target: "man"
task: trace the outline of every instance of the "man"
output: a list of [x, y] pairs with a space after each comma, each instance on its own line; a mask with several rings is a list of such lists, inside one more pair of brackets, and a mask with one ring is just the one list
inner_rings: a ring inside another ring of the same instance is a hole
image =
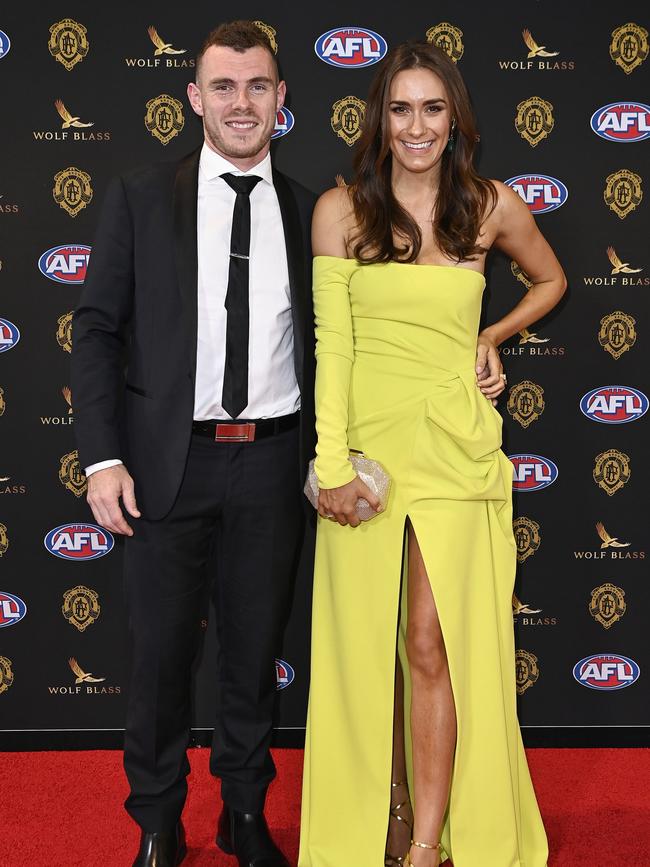
[[286, 859], [272, 841], [263, 814], [266, 790], [276, 771], [269, 751], [275, 690], [275, 662], [290, 604], [292, 581], [303, 529], [301, 482], [314, 448], [310, 222], [315, 196], [271, 167], [270, 140], [286, 91], [266, 36], [249, 21], [222, 25], [210, 34], [197, 58], [196, 83], [188, 84], [189, 103], [203, 120], [204, 144], [180, 162], [133, 171], [111, 182], [99, 222], [90, 268], [74, 323], [73, 392], [80, 459], [88, 477], [88, 501], [98, 523], [125, 536], [125, 583], [134, 653], [125, 738], [125, 767], [130, 785], [126, 808], [143, 830], [134, 867], [172, 867], [182, 862], [186, 850], [180, 818], [187, 790], [191, 666], [198, 648], [201, 607], [211, 562], [217, 564], [213, 590], [220, 650], [216, 683], [219, 712], [211, 754], [211, 771], [221, 778], [223, 805], [216, 841], [223, 851], [236, 854], [241, 867], [289, 867]]

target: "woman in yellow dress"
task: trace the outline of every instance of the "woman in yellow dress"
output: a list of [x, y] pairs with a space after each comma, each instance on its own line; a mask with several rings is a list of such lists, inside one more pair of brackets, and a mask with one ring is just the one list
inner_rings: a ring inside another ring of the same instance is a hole
[[[465, 85], [455, 65], [440, 50], [426, 43], [406, 43], [391, 52], [372, 84], [351, 187], [330, 189], [318, 202], [313, 222], [314, 292], [317, 333], [317, 475], [320, 487], [313, 611], [312, 676], [306, 743], [299, 867], [380, 867], [385, 864], [436, 867], [448, 856], [456, 867], [545, 867], [548, 855], [547, 842], [529, 774], [516, 715], [514, 647], [511, 601], [515, 569], [511, 498], [512, 465], [500, 449], [502, 420], [492, 404], [505, 385], [496, 347], [556, 305], [567, 286], [563, 271], [522, 200], [504, 184], [479, 178], [471, 165], [477, 134]], [[478, 333], [486, 253], [493, 244], [517, 261], [534, 283], [524, 299], [506, 316]], [[355, 511], [358, 497], [379, 504], [348, 461], [351, 448], [381, 463], [393, 479], [387, 506], [361, 525]]]

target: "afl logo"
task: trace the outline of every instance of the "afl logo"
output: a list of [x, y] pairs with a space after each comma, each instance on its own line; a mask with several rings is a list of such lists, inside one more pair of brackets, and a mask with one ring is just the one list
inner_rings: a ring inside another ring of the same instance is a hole
[[0, 59], [4, 58], [9, 51], [11, 46], [11, 42], [7, 34], [0, 30]]
[[277, 690], [282, 690], [289, 686], [295, 678], [295, 671], [289, 663], [283, 660], [275, 659], [277, 686]]
[[649, 405], [648, 397], [642, 392], [632, 387], [620, 386], [604, 386], [590, 391], [581, 398], [580, 409], [586, 417], [598, 422], [610, 424], [620, 424], [630, 422], [640, 418], [647, 412]]
[[39, 259], [38, 264], [39, 269], [44, 276], [56, 282], [70, 284], [80, 284], [84, 282], [91, 250], [91, 246], [83, 245], [62, 245], [50, 249], [43, 253]]
[[621, 142], [636, 142], [650, 138], [650, 106], [640, 103], [633, 103], [620, 102], [608, 104], [596, 110], [590, 120], [591, 129], [602, 138], [610, 141]]
[[526, 454], [516, 454], [508, 456], [514, 467], [513, 486], [513, 491], [528, 492], [536, 491], [548, 487], [557, 479], [559, 472], [557, 466], [550, 460], [542, 456]]
[[13, 625], [25, 617], [27, 611], [27, 607], [23, 600], [18, 597], [0, 590], [0, 628]]
[[7, 351], [16, 346], [20, 339], [20, 333], [17, 327], [12, 323], [7, 320], [0, 318], [0, 353]]
[[568, 200], [568, 190], [564, 183], [552, 177], [543, 175], [519, 175], [505, 181], [506, 185], [510, 186], [523, 200], [534, 215], [545, 213], [561, 207]]
[[339, 27], [328, 31], [320, 36], [315, 43], [314, 49], [319, 58], [330, 65], [346, 68], [350, 67], [361, 68], [377, 63], [386, 55], [388, 48], [386, 41], [383, 37], [373, 31], [357, 27]]
[[599, 690], [616, 690], [624, 688], [636, 682], [640, 676], [640, 669], [638, 664], [633, 660], [624, 656], [608, 654], [598, 654], [580, 660], [574, 667], [573, 672], [574, 678], [583, 686]]
[[273, 139], [279, 138], [289, 133], [293, 128], [295, 123], [295, 119], [291, 111], [288, 108], [284, 107], [278, 110], [274, 131], [271, 137]]
[[44, 544], [48, 551], [55, 556], [68, 560], [91, 560], [100, 558], [110, 553], [114, 545], [114, 539], [110, 532], [99, 526], [92, 524], [75, 524], [71, 523], [54, 528], [45, 536]]

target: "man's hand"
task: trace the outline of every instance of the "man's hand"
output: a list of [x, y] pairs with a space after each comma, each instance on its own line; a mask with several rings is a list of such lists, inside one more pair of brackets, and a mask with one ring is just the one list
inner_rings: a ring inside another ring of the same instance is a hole
[[349, 525], [356, 528], [361, 522], [356, 511], [356, 505], [359, 498], [365, 499], [376, 512], [381, 511], [381, 504], [379, 499], [358, 476], [347, 484], [337, 488], [327, 489], [320, 489], [318, 501], [319, 516], [337, 521], [341, 525]]
[[88, 490], [87, 501], [91, 508], [96, 522], [111, 532], [129, 536], [133, 536], [133, 530], [126, 520], [119, 503], [120, 498], [128, 514], [135, 518], [139, 518], [141, 514], [137, 507], [134, 490], [134, 482], [124, 465], [118, 465], [94, 472], [88, 479]]
[[506, 382], [502, 376], [503, 368], [497, 348], [494, 342], [486, 334], [479, 334], [477, 343], [476, 373], [479, 387], [484, 396], [495, 405], [500, 394], [505, 390]]

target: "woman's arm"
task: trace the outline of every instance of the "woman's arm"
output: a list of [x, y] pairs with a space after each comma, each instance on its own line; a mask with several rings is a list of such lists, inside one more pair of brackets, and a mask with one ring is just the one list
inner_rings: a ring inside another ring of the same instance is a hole
[[492, 217], [495, 222], [494, 245], [520, 265], [532, 282], [532, 286], [521, 301], [505, 316], [483, 330], [481, 334], [498, 346], [510, 337], [540, 319], [558, 303], [566, 290], [567, 282], [562, 268], [551, 248], [539, 230], [534, 218], [518, 194], [502, 183], [494, 181], [498, 192], [498, 202]]
[[314, 262], [314, 305], [316, 328], [316, 378], [315, 393], [317, 442], [315, 468], [321, 490], [318, 509], [320, 516], [334, 518], [341, 524], [357, 525], [356, 504], [358, 497], [364, 497], [375, 508], [378, 504], [377, 499], [357, 476], [350, 461], [347, 435], [349, 390], [350, 378], [354, 356], [352, 321], [349, 296], [349, 280], [356, 263], [347, 258], [346, 229], [350, 219], [350, 208], [347, 190], [336, 188], [323, 194], [316, 205], [312, 226], [312, 246], [316, 258]]

